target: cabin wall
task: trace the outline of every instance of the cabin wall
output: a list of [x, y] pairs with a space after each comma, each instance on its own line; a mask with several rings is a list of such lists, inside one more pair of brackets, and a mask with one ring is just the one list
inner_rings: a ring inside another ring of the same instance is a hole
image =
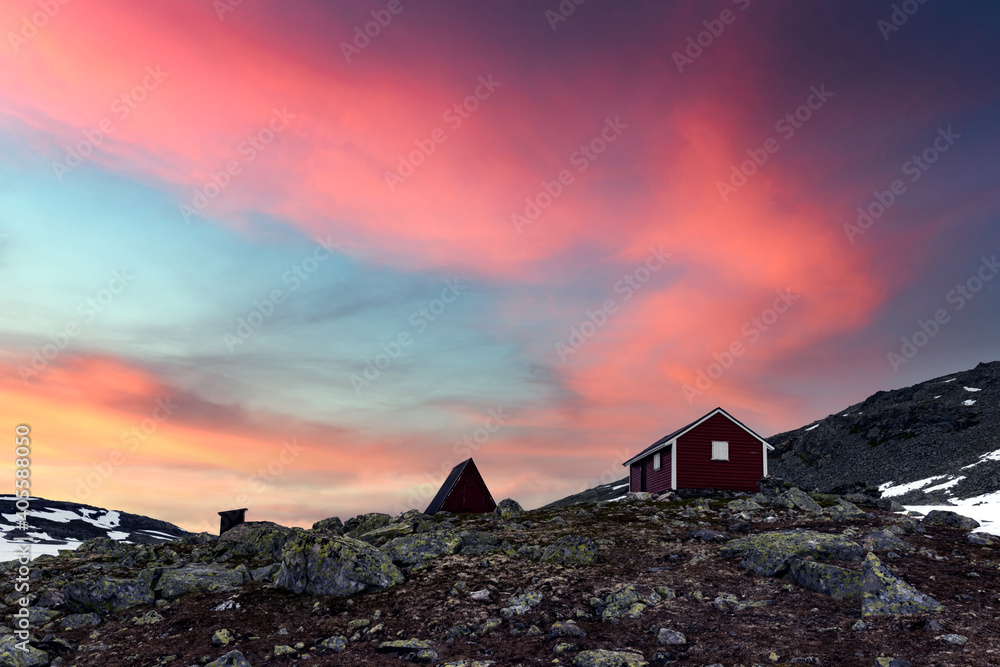
[[[677, 484], [679, 489], [702, 489], [709, 488], [721, 490], [757, 491], [759, 481], [763, 476], [763, 466], [762, 443], [722, 414], [716, 414], [678, 439], [677, 446]], [[711, 461], [712, 440], [729, 441], [729, 461]]]

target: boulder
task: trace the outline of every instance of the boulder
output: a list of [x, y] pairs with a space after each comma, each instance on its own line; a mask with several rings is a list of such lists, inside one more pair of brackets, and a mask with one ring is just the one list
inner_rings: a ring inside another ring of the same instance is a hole
[[761, 505], [751, 499], [739, 499], [728, 502], [726, 506], [728, 509], [735, 512], [754, 511], [763, 509]]
[[863, 591], [862, 583], [863, 579], [862, 572], [843, 568], [827, 564], [795, 558], [790, 561], [788, 571], [785, 578], [794, 583], [807, 589], [839, 599], [861, 599]]
[[429, 641], [418, 639], [407, 639], [405, 640], [395, 640], [383, 642], [379, 644], [376, 650], [380, 653], [392, 654], [415, 662], [431, 662], [437, 659], [437, 654]]
[[284, 546], [294, 535], [304, 531], [300, 529], [284, 527], [272, 522], [262, 521], [240, 523], [221, 535], [216, 546], [217, 553], [229, 552], [234, 556], [248, 557], [266, 562], [273, 562], [279, 559]]
[[854, 504], [848, 501], [841, 499], [838, 504], [827, 508], [824, 511], [833, 518], [837, 520], [848, 520], [867, 517], [867, 513], [862, 510]]
[[524, 513], [522, 506], [516, 501], [510, 498], [500, 500], [493, 513], [502, 518], [507, 519]]
[[14, 667], [32, 667], [49, 665], [50, 661], [47, 653], [28, 645], [26, 651], [16, 646], [20, 641], [15, 635], [5, 635], [0, 638], [0, 665]]
[[984, 533], [977, 533], [973, 532], [968, 534], [967, 539], [970, 544], [981, 546], [992, 546], [994, 543], [994, 539], [990, 536]]
[[720, 532], [706, 529], [697, 529], [685, 535], [685, 539], [692, 540], [696, 540], [704, 542], [724, 542], [728, 539], [726, 535]]
[[367, 513], [359, 515], [348, 520], [344, 526], [344, 534], [355, 537], [388, 525], [392, 520], [391, 515], [380, 513]]
[[69, 630], [85, 627], [99, 625], [101, 621], [101, 617], [96, 613], [73, 614], [69, 615], [61, 619], [59, 625], [60, 629]]
[[592, 539], [577, 535], [570, 535], [561, 538], [544, 549], [541, 558], [541, 562], [556, 563], [587, 564], [598, 562], [600, 558], [600, 552], [598, 546]]
[[391, 523], [389, 524], [364, 533], [356, 533], [352, 535], [354, 538], [377, 546], [382, 545], [395, 538], [411, 534], [415, 531], [413, 524], [407, 523]]
[[649, 665], [641, 653], [630, 650], [615, 650], [597, 649], [582, 651], [575, 656], [573, 663], [574, 667], [645, 667]]
[[940, 611], [945, 608], [935, 600], [906, 583], [894, 572], [883, 564], [873, 553], [868, 553], [863, 563], [863, 587], [862, 612], [864, 616], [915, 614]]
[[810, 531], [776, 531], [749, 535], [728, 542], [720, 549], [720, 554], [725, 557], [740, 557], [740, 565], [761, 575], [772, 576], [784, 574], [787, 570], [789, 561], [794, 558], [803, 559], [810, 556], [816, 559], [854, 561], [860, 561], [864, 554], [862, 547], [844, 536]]
[[875, 531], [865, 534], [859, 542], [866, 551], [883, 552], [893, 551], [899, 553], [907, 553], [915, 551], [915, 547], [901, 539], [893, 533], [888, 531]]
[[335, 516], [317, 521], [313, 524], [312, 529], [313, 531], [330, 533], [337, 535], [342, 535], [344, 532], [344, 525], [340, 518]]
[[460, 553], [463, 555], [478, 555], [493, 552], [499, 549], [497, 536], [488, 532], [473, 530], [458, 532], [457, 535], [461, 539]]
[[217, 659], [206, 664], [205, 667], [251, 667], [251, 665], [242, 654], [239, 650], [233, 650], [223, 655]]
[[385, 589], [402, 582], [403, 576], [387, 555], [364, 542], [347, 537], [330, 536], [303, 533], [296, 536], [285, 545], [281, 558], [281, 567], [276, 578], [277, 585], [297, 593], [305, 592], [314, 595], [348, 596], [361, 591]]
[[952, 528], [971, 531], [976, 528], [980, 527], [980, 523], [975, 520], [952, 511], [940, 510], [932, 510], [922, 519], [922, 523], [926, 526], [932, 526]]
[[236, 568], [229, 568], [216, 564], [190, 564], [178, 569], [170, 569], [163, 572], [155, 588], [163, 599], [171, 600], [186, 594], [229, 590], [240, 587], [251, 581], [250, 573], [244, 564]]
[[122, 611], [137, 605], [151, 604], [155, 602], [155, 595], [152, 589], [140, 580], [107, 578], [98, 580], [72, 582], [63, 587], [61, 591], [65, 601], [65, 606], [71, 613], [80, 614], [93, 612], [104, 616]]
[[806, 493], [797, 488], [791, 488], [779, 495], [779, 498], [790, 502], [791, 506], [805, 511], [818, 513], [822, 511], [821, 506]]
[[652, 494], [648, 492], [627, 492], [626, 495], [626, 500], [631, 501], [647, 501], [652, 499]]
[[634, 618], [640, 616], [645, 609], [660, 602], [662, 598], [655, 590], [645, 585], [628, 584], [620, 587], [602, 600], [597, 598], [592, 599], [592, 604], [603, 621], [621, 618], [626, 616]]
[[657, 643], [662, 646], [684, 646], [687, 642], [685, 635], [678, 631], [665, 627], [661, 627], [658, 632], [657, 639]]
[[414, 534], [394, 538], [383, 545], [382, 551], [394, 562], [412, 565], [444, 555], [456, 554], [461, 545], [461, 538], [452, 531], [437, 531], [439, 532]]
[[576, 638], [581, 638], [586, 637], [586, 632], [578, 626], [576, 622], [571, 620], [565, 621], [557, 621], [553, 623], [548, 634], [549, 639], [565, 637]]

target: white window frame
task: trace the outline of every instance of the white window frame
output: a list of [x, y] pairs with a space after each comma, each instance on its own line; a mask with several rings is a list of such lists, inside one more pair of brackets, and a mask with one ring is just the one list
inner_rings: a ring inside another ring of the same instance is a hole
[[[712, 441], [712, 449], [711, 460], [729, 461], [729, 441]], [[719, 456], [722, 445], [725, 449], [724, 456]]]
[[653, 470], [661, 470], [661, 452], [656, 452], [653, 457]]

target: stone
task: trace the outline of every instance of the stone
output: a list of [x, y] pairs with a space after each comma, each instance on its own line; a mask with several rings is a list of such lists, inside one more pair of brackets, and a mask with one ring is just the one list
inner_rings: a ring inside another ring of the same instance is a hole
[[952, 528], [970, 531], [980, 526], [979, 522], [975, 520], [952, 511], [940, 510], [932, 510], [922, 519], [922, 523], [926, 526], [932, 526]]
[[157, 623], [163, 621], [164, 617], [155, 610], [151, 610], [137, 617], [133, 617], [132, 622], [135, 625], [147, 625]]
[[71, 614], [61, 619], [59, 625], [60, 629], [68, 630], [91, 626], [95, 626], [101, 624], [101, 617], [96, 613], [84, 613], [82, 614]]
[[649, 665], [642, 654], [633, 651], [596, 649], [583, 651], [575, 656], [573, 663], [574, 667], [645, 667]]
[[863, 563], [863, 587], [862, 616], [914, 614], [942, 611], [944, 607], [935, 600], [906, 583], [894, 572], [883, 564], [874, 553], [868, 553]]
[[795, 558], [790, 561], [788, 571], [785, 578], [802, 587], [817, 592], [839, 599], [861, 599], [863, 592], [862, 581], [863, 577], [861, 572], [847, 569], [823, 563]]
[[626, 500], [633, 501], [647, 501], [652, 499], [652, 494], [647, 492], [627, 492], [626, 495]]
[[859, 542], [863, 548], [869, 551], [882, 552], [894, 551], [897, 552], [909, 553], [915, 551], [915, 547], [906, 542], [890, 531], [873, 531], [863, 536]]
[[367, 513], [359, 515], [348, 520], [344, 525], [344, 534], [352, 537], [356, 537], [386, 526], [392, 522], [392, 516], [382, 513]]
[[[586, 637], [586, 632], [578, 626], [576, 622], [571, 620], [565, 621], [556, 621], [550, 628], [548, 635], [549, 639], [565, 637], [574, 638], [581, 638]], [[532, 633], [529, 628], [529, 635]]]
[[344, 525], [339, 517], [331, 517], [315, 522], [312, 527], [313, 531], [330, 533], [337, 535], [343, 535], [344, 531]]
[[170, 569], [163, 572], [157, 584], [156, 589], [164, 599], [171, 600], [186, 594], [231, 590], [239, 587], [251, 581], [251, 576], [246, 566], [242, 565], [236, 568], [228, 568], [222, 565], [214, 564], [199, 564], [187, 564], [180, 569]]
[[212, 646], [227, 646], [236, 640], [236, 635], [230, 629], [221, 629], [214, 632], [211, 640]]
[[958, 645], [963, 645], [968, 642], [968, 638], [962, 635], [956, 634], [946, 634], [935, 637], [936, 639], [946, 641], [946, 642]]
[[543, 596], [542, 592], [534, 591], [529, 591], [524, 593], [510, 597], [508, 600], [508, 604], [512, 606], [523, 606], [534, 607], [541, 603]]
[[376, 650], [380, 653], [392, 654], [404, 657], [415, 654], [421, 650], [432, 649], [432, 645], [430, 641], [413, 638], [409, 639], [380, 642]]
[[20, 640], [15, 635], [6, 635], [0, 638], [0, 665], [14, 667], [39, 667], [50, 664], [50, 660], [47, 653], [29, 645], [25, 651], [17, 647]]
[[685, 635], [680, 632], [664, 627], [659, 629], [657, 637], [657, 643], [662, 646], [684, 646], [687, 642]]
[[251, 667], [250, 664], [239, 650], [234, 650], [227, 653], [215, 660], [205, 665], [205, 667]]
[[794, 558], [804, 558], [811, 556], [816, 559], [858, 561], [863, 557], [864, 551], [860, 545], [843, 536], [812, 531], [776, 531], [750, 535], [729, 541], [720, 550], [720, 554], [725, 557], [740, 557], [740, 566], [765, 576], [783, 575], [787, 570], [789, 561]]
[[459, 550], [462, 540], [458, 535], [451, 531], [439, 531], [431, 533], [421, 533], [397, 537], [386, 542], [381, 549], [392, 561], [408, 565], [412, 565], [424, 562], [440, 556], [454, 554]]
[[577, 535], [570, 535], [561, 538], [544, 549], [540, 561], [550, 563], [583, 564], [591, 564], [600, 561], [600, 552], [598, 546], [592, 539]]
[[490, 599], [490, 591], [487, 589], [480, 589], [482, 590], [474, 591], [469, 593], [469, 597], [473, 600], [480, 601], [485, 601]]
[[494, 514], [502, 518], [507, 519], [520, 515], [524, 513], [522, 506], [516, 501], [510, 498], [500, 500], [494, 511]]
[[501, 609], [501, 615], [505, 618], [511, 618], [526, 613], [531, 610], [531, 607], [524, 605], [515, 605], [507, 607]]
[[155, 600], [155, 594], [147, 585], [138, 580], [108, 578], [94, 581], [79, 581], [68, 584], [62, 588], [61, 593], [64, 597], [66, 608], [71, 612], [77, 614], [93, 612], [106, 616], [138, 605], [153, 604]]
[[985, 533], [970, 532], [967, 537], [969, 543], [974, 545], [983, 546], [992, 546], [995, 540]]
[[792, 506], [805, 511], [818, 513], [822, 512], [821, 506], [806, 493], [797, 488], [791, 488], [779, 495], [779, 498], [786, 500], [792, 504]]
[[286, 544], [282, 552], [281, 567], [277, 575], [276, 585], [294, 592], [315, 595], [348, 596], [362, 591], [387, 589], [403, 581], [403, 576], [388, 556], [367, 543], [347, 537], [327, 536], [303, 533], [296, 536]]
[[837, 520], [849, 520], [867, 517], [867, 513], [862, 510], [852, 503], [842, 499], [837, 503], [839, 504], [826, 508], [824, 511], [833, 518]]
[[558, 642], [553, 648], [552, 652], [557, 655], [571, 651], [575, 651], [579, 649], [576, 645], [565, 642]]
[[296, 654], [296, 650], [290, 646], [286, 645], [275, 645], [273, 648], [273, 656], [278, 657], [286, 655], [292, 655]]
[[461, 543], [458, 551], [463, 555], [479, 555], [494, 552], [499, 549], [497, 536], [492, 533], [475, 530], [469, 530], [456, 533]]
[[644, 585], [628, 584], [620, 587], [602, 600], [595, 598], [594, 605], [603, 622], [624, 617], [638, 617], [647, 607], [657, 604], [661, 599], [660, 595], [653, 589]]
[[347, 646], [347, 641], [345, 637], [341, 636], [334, 636], [323, 640], [316, 645], [323, 651], [342, 652]]
[[728, 538], [725, 534], [720, 532], [706, 529], [698, 529], [693, 531], [692, 531], [685, 536], [685, 539], [713, 542], [725, 542]]
[[219, 538], [216, 548], [217, 553], [229, 552], [234, 556], [243, 556], [269, 563], [277, 561], [285, 544], [296, 534], [303, 530], [284, 527], [272, 522], [258, 521], [239, 524], [222, 534]]
[[761, 510], [764, 508], [752, 499], [737, 499], [727, 503], [726, 506], [729, 510], [736, 512], [753, 511]]

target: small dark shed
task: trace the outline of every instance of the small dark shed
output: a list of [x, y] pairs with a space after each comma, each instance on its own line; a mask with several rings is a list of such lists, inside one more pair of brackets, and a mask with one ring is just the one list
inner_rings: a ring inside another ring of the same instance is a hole
[[220, 535], [239, 524], [244, 523], [245, 519], [245, 514], [248, 508], [242, 508], [240, 509], [217, 512], [221, 516]]
[[663, 437], [623, 464], [630, 467], [630, 491], [656, 493], [669, 490], [710, 488], [720, 490], [757, 491], [760, 479], [767, 476], [767, 451], [774, 449], [760, 436], [719, 407], [691, 423]]
[[454, 513], [484, 513], [492, 511], [497, 507], [473, 460], [470, 458], [454, 467], [425, 512], [427, 514], [434, 514], [439, 511], [446, 511]]

